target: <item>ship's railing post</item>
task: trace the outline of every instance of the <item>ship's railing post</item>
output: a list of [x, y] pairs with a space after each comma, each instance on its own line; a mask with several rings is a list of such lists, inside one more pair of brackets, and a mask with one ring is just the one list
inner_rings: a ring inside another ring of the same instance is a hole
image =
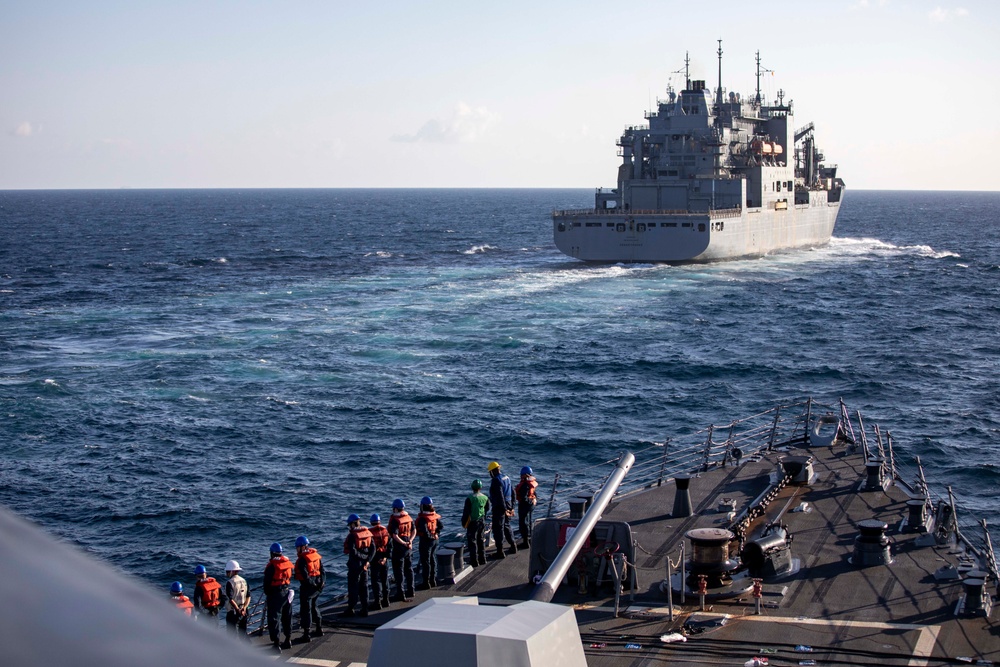
[[881, 430], [877, 423], [872, 427], [875, 433], [878, 450], [878, 456], [885, 460], [885, 449], [883, 445], [883, 441], [882, 437]]
[[845, 402], [844, 402], [842, 398], [839, 398], [841, 418], [841, 424], [845, 425], [846, 431], [850, 438], [851, 442], [848, 448], [849, 453], [855, 451], [858, 445], [855, 435], [849, 412]]
[[886, 431], [886, 440], [888, 448], [890, 470], [893, 481], [897, 480], [897, 473], [894, 460], [893, 439], [890, 431]]
[[686, 571], [685, 548], [684, 544], [682, 541], [680, 553], [680, 604], [682, 605], [686, 603]]
[[949, 502], [952, 508], [952, 519], [954, 523], [954, 528], [956, 539], [956, 545], [959, 540], [966, 542], [965, 537], [961, 534], [957, 514], [957, 508], [951, 486], [947, 485], [947, 490], [949, 498]]
[[663, 452], [659, 475], [657, 483], [658, 487], [662, 486], [662, 483], [668, 458], [668, 452], [670, 440], [669, 438], [665, 438], [663, 448]]
[[1000, 591], [1000, 573], [997, 562], [986, 520], [981, 518], [981, 523], [983, 530], [987, 564], [991, 571], [996, 582], [997, 591]]
[[770, 435], [768, 442], [767, 451], [773, 451], [778, 425], [779, 423], [781, 407], [779, 406], [775, 408], [775, 413]]
[[551, 518], [552, 516], [557, 488], [560, 476], [558, 472], [554, 476], [553, 483], [547, 510], [546, 517]]
[[859, 424], [859, 431], [865, 462], [872, 459], [863, 423], [863, 418], [860, 410], [855, 413]]
[[730, 426], [725, 445], [725, 449], [722, 462], [722, 467], [726, 467], [731, 459], [732, 457], [732, 451], [734, 444], [733, 435], [735, 428], [735, 422], [732, 422]]
[[672, 563], [668, 554], [666, 558], [666, 577], [667, 591], [668, 613], [668, 621], [672, 622], [674, 618], [673, 596], [672, 589]]
[[807, 448], [810, 444], [810, 428], [812, 405], [813, 400], [811, 396], [807, 399], [805, 420], [803, 442]]
[[704, 454], [704, 459], [702, 469], [703, 472], [708, 472], [711, 453], [713, 432], [714, 426], [710, 425], [708, 428], [708, 434], [705, 445]]

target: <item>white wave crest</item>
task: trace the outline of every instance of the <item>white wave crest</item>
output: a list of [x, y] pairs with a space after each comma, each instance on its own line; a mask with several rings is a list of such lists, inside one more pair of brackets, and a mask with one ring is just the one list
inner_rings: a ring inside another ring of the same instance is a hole
[[462, 251], [462, 254], [470, 255], [475, 254], [481, 254], [486, 252], [490, 250], [496, 250], [498, 247], [486, 244], [482, 245], [478, 245], [464, 251]]
[[960, 258], [959, 254], [949, 251], [938, 251], [927, 245], [898, 245], [873, 238], [861, 238], [833, 237], [828, 247], [834, 254], [855, 256], [872, 255], [881, 257], [904, 256], [917, 256], [935, 259], [950, 258]]
[[365, 253], [364, 257], [375, 257], [384, 259], [386, 258], [390, 258], [393, 256], [391, 252], [385, 251], [377, 251]]
[[271, 402], [281, 405], [288, 406], [292, 406], [300, 404], [298, 401], [282, 399], [274, 396], [265, 396], [265, 400]]

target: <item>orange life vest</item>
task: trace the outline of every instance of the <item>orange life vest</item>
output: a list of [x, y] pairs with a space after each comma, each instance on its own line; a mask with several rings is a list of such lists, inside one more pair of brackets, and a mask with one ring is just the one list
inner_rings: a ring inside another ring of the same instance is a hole
[[177, 608], [181, 610], [189, 616], [193, 615], [193, 604], [190, 599], [182, 594], [175, 596], [172, 598]]
[[[306, 577], [312, 578], [321, 576], [321, 556], [314, 548], [308, 548], [302, 552], [299, 557], [299, 561], [304, 561], [304, 569]], [[304, 580], [297, 568], [296, 571], [296, 578], [300, 580]]]
[[381, 525], [376, 525], [371, 527], [370, 531], [372, 536], [372, 542], [377, 552], [386, 552], [389, 544], [389, 534], [387, 529]]
[[202, 606], [207, 609], [214, 609], [219, 607], [221, 603], [220, 594], [221, 586], [213, 577], [209, 577], [204, 580], [198, 582], [197, 588], [200, 590]]
[[436, 538], [438, 530], [437, 525], [440, 515], [433, 511], [431, 512], [421, 512], [418, 517], [418, 533], [421, 537]]
[[359, 550], [369, 549], [372, 545], [373, 541], [373, 537], [371, 532], [367, 527], [361, 526], [360, 527], [352, 530], [350, 536], [356, 548]]
[[516, 488], [518, 499], [524, 502], [531, 502], [536, 500], [536, 494], [535, 490], [538, 485], [534, 477], [529, 477], [521, 481]]
[[397, 514], [392, 515], [389, 522], [389, 531], [391, 535], [394, 531], [399, 537], [405, 541], [409, 540], [413, 534], [413, 520], [405, 510]]
[[287, 586], [290, 582], [292, 577], [294, 566], [286, 556], [282, 555], [271, 559], [271, 563], [273, 566], [272, 577], [270, 585], [274, 587]]

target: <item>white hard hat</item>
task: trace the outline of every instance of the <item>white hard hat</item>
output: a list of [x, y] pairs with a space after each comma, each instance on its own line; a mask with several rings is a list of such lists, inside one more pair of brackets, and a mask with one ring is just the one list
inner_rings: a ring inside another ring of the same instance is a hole
[[239, 564], [236, 560], [229, 560], [226, 565], [226, 571], [241, 571], [241, 568]]

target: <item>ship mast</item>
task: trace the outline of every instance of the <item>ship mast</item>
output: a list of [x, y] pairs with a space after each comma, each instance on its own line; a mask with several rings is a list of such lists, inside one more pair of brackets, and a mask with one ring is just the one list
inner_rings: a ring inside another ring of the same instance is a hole
[[721, 47], [722, 39], [718, 40], [718, 83], [716, 102], [719, 108], [719, 113], [721, 113], [721, 108], [723, 103], [722, 80], [722, 59], [723, 51]]
[[756, 53], [756, 96], [755, 101], [758, 106], [760, 105], [762, 101], [760, 87], [760, 82], [761, 74], [767, 72], [773, 72], [771, 70], [761, 67], [761, 62], [759, 50]]

